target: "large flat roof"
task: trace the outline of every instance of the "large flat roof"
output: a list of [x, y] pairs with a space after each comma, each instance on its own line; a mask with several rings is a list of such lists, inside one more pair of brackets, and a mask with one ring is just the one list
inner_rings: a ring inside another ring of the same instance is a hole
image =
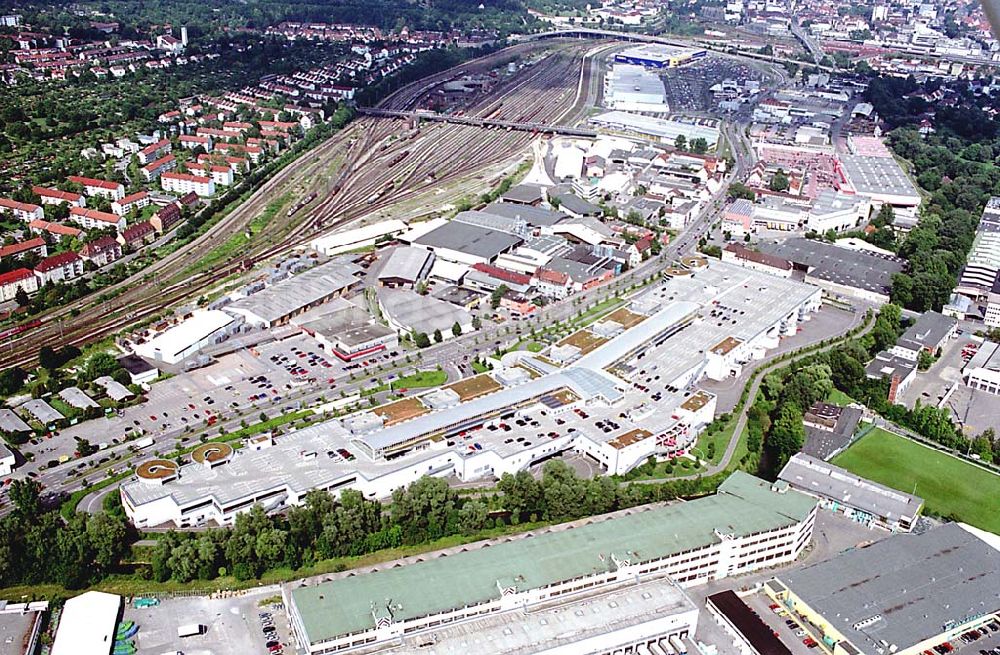
[[121, 596], [95, 591], [88, 591], [65, 602], [50, 655], [107, 655], [113, 648], [115, 637], [115, 630], [122, 601]]
[[[140, 355], [155, 359], [172, 358], [220, 330], [224, 329], [235, 321], [234, 317], [220, 310], [206, 310], [194, 312], [190, 318], [172, 327], [151, 340], [136, 347], [136, 352]], [[156, 353], [163, 353], [159, 358]]]
[[949, 523], [922, 534], [898, 534], [863, 548], [845, 552], [829, 560], [780, 575], [778, 580], [843, 634], [863, 653], [874, 654], [876, 650], [901, 651], [944, 632], [948, 623], [961, 624], [976, 616], [995, 611], [1000, 607], [1000, 552], [997, 548], [1000, 537], [961, 524]]
[[714, 146], [719, 138], [719, 130], [714, 127], [687, 122], [654, 118], [622, 111], [611, 111], [592, 117], [589, 121], [599, 126], [623, 129], [645, 135], [672, 142], [680, 135], [684, 135], [688, 142], [696, 138], [704, 138], [710, 147]]
[[910, 519], [915, 517], [923, 504], [923, 499], [915, 495], [903, 493], [853, 474], [848, 471], [803, 453], [796, 453], [788, 461], [780, 473], [779, 478], [804, 491], [835, 500], [843, 504], [863, 510], [874, 516], [894, 520], [903, 517]]
[[426, 247], [446, 249], [489, 260], [521, 243], [523, 239], [508, 233], [494, 229], [490, 229], [459, 220], [453, 220], [415, 239], [413, 243]]
[[341, 635], [373, 628], [372, 602], [381, 610], [389, 603], [396, 622], [480, 603], [499, 597], [497, 581], [514, 581], [519, 592], [613, 569], [611, 554], [640, 563], [720, 542], [719, 534], [747, 535], [793, 525], [805, 519], [816, 502], [799, 492], [774, 493], [768, 483], [741, 472], [735, 472], [721, 485], [717, 494], [684, 503], [658, 506], [564, 530], [549, 532], [422, 562], [294, 589], [291, 595], [310, 643], [321, 642]]
[[275, 322], [352, 285], [357, 281], [356, 274], [361, 270], [354, 263], [336, 260], [315, 267], [303, 273], [289, 277], [259, 292], [236, 301], [227, 306], [226, 310], [254, 316], [268, 322]]
[[905, 262], [899, 258], [879, 255], [875, 253], [841, 247], [816, 240], [794, 237], [781, 242], [762, 242], [758, 246], [761, 251], [809, 267], [809, 275], [814, 278], [875, 293], [889, 294], [893, 274], [904, 271]]
[[920, 196], [913, 183], [894, 158], [863, 155], [842, 155], [840, 159], [845, 174], [852, 187], [860, 194], [875, 196], [901, 196], [918, 205]]

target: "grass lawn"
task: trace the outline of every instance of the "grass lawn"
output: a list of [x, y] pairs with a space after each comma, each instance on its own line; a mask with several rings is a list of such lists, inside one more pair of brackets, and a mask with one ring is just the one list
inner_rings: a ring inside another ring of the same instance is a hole
[[401, 389], [435, 387], [444, 384], [447, 380], [447, 374], [442, 370], [432, 370], [430, 371], [421, 371], [411, 375], [398, 378], [392, 381], [391, 386], [393, 390]]
[[846, 406], [854, 402], [854, 399], [849, 396], [838, 389], [834, 388], [830, 393], [826, 399], [826, 402], [840, 406]]
[[1000, 497], [1000, 476], [958, 459], [880, 429], [875, 429], [833, 460], [834, 464], [847, 469], [856, 474], [907, 493], [915, 493], [925, 499], [927, 510], [942, 515], [954, 515], [962, 521], [993, 532], [1000, 532], [1000, 517], [991, 501]]

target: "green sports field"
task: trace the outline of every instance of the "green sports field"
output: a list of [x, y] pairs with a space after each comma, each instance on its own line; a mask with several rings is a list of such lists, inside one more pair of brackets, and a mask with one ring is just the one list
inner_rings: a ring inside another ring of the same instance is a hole
[[953, 515], [962, 521], [993, 532], [1000, 533], [1000, 514], [996, 502], [1000, 495], [1000, 476], [958, 459], [880, 429], [875, 429], [831, 462], [861, 476], [907, 493], [915, 493], [925, 499], [926, 510], [942, 515]]

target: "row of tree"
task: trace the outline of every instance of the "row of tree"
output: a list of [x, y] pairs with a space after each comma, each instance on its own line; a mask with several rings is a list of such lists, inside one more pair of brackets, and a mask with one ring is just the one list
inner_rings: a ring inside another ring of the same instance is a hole
[[291, 508], [285, 515], [268, 516], [259, 506], [238, 517], [233, 527], [194, 533], [168, 532], [158, 540], [151, 557], [149, 575], [157, 581], [209, 580], [221, 575], [232, 575], [240, 580], [257, 579], [267, 571], [279, 568], [297, 569], [330, 558], [360, 555], [387, 548], [422, 544], [453, 535], [476, 537], [491, 529], [524, 522], [569, 520], [660, 500], [667, 500], [713, 491], [723, 477], [676, 481], [659, 485], [633, 485], [621, 487], [611, 478], [580, 479], [564, 462], [556, 460], [546, 463], [541, 481], [526, 471], [503, 476], [495, 490], [478, 497], [461, 496], [441, 478], [425, 477], [393, 493], [388, 505], [366, 498], [357, 490], [347, 490], [335, 498], [325, 491], [310, 491], [302, 505]]

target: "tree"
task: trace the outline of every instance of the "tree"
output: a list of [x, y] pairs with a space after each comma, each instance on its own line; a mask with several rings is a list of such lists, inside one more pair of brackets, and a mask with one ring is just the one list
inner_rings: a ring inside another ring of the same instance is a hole
[[113, 355], [105, 352], [98, 352], [93, 355], [87, 360], [83, 371], [84, 377], [88, 380], [93, 380], [99, 377], [106, 376], [111, 376], [122, 368]]
[[701, 155], [705, 154], [708, 150], [708, 145], [707, 140], [701, 137], [698, 137], [694, 139], [693, 138], [690, 144], [692, 152], [696, 154]]
[[756, 198], [756, 193], [744, 184], [739, 182], [733, 182], [728, 189], [728, 196], [734, 199], [744, 199], [752, 201]]
[[425, 348], [430, 346], [431, 344], [430, 340], [427, 334], [422, 332], [419, 332], [414, 335], [414, 344], [419, 348]]
[[477, 315], [473, 315], [471, 323], [474, 330], [480, 330], [482, 323], [481, 318]]
[[674, 145], [678, 150], [684, 150], [687, 145], [686, 137], [683, 135], [679, 135], [675, 138]]
[[508, 291], [508, 287], [504, 284], [500, 284], [491, 294], [491, 306], [494, 310], [498, 308], [500, 304], [502, 299]]
[[766, 444], [771, 459], [769, 463], [772, 471], [780, 471], [791, 456], [800, 450], [804, 442], [805, 436], [802, 413], [798, 407], [790, 402], [782, 405], [771, 429]]
[[769, 183], [769, 190], [777, 192], [785, 192], [789, 187], [789, 179], [783, 170], [779, 168], [772, 177]]
[[918, 368], [920, 371], [924, 371], [928, 370], [935, 361], [935, 357], [930, 353], [925, 350], [921, 350], [918, 356]]
[[435, 329], [434, 333], [433, 334], [433, 338], [435, 343], [441, 343], [443, 340], [443, 336], [440, 329]]
[[23, 288], [19, 286], [15, 294], [15, 300], [19, 307], [27, 307], [30, 303], [30, 298], [27, 292]]
[[41, 489], [40, 483], [32, 479], [15, 479], [9, 487], [8, 495], [14, 508], [14, 512], [17, 517], [27, 522], [32, 522], [40, 515], [41, 511], [40, 493]]
[[453, 325], [451, 329], [453, 336], [457, 337], [462, 334], [462, 327], [457, 320]]
[[486, 527], [488, 516], [488, 508], [483, 502], [477, 499], [470, 499], [464, 503], [458, 514], [458, 519], [459, 527], [462, 533], [468, 535], [474, 534]]

